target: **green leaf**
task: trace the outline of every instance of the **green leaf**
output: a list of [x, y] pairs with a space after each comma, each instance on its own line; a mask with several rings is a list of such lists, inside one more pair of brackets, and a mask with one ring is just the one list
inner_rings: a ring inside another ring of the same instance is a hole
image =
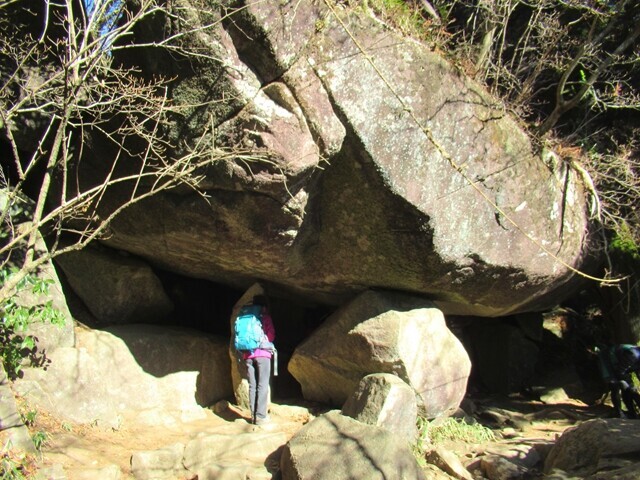
[[53, 284], [53, 280], [49, 279], [42, 279], [38, 278], [33, 281], [32, 292], [35, 294], [48, 294], [50, 285]]
[[34, 337], [30, 336], [25, 336], [21, 344], [21, 349], [31, 349], [35, 347], [35, 341]]
[[[33, 336], [20, 334], [28, 330], [29, 326], [36, 322], [48, 322], [55, 325], [64, 325], [66, 319], [62, 313], [54, 307], [51, 298], [43, 304], [26, 307], [16, 303], [17, 294], [10, 298], [0, 302], [0, 361], [4, 366], [5, 370], [10, 378], [15, 378], [19, 376], [25, 358], [30, 361], [32, 365], [41, 365], [38, 353], [34, 349], [36, 342]], [[46, 294], [54, 280], [48, 279], [40, 279], [34, 275], [27, 275], [20, 284], [18, 291], [28, 285], [32, 286], [31, 291], [36, 294]], [[15, 267], [0, 269], [0, 282], [4, 283], [7, 279], [17, 271]]]

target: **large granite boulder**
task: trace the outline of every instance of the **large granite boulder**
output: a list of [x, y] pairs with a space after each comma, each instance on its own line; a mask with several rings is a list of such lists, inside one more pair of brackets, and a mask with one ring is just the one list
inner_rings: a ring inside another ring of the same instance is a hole
[[372, 373], [388, 373], [396, 375], [410, 385], [416, 392], [421, 413], [428, 417], [434, 417], [458, 406], [464, 396], [471, 367], [469, 358], [463, 346], [447, 327], [442, 312], [420, 299], [391, 293], [365, 292], [336, 312], [306, 340], [297, 347], [288, 365], [288, 369], [301, 385], [305, 399], [341, 406], [355, 390], [362, 378]]
[[[175, 105], [184, 105], [167, 135], [179, 147], [167, 153], [177, 156], [194, 141], [210, 145], [213, 157], [223, 149], [242, 149], [205, 170], [196, 190], [181, 189], [144, 200], [124, 210], [112, 224], [107, 244], [146, 258], [168, 270], [245, 289], [259, 277], [285, 294], [336, 305], [373, 286], [429, 295], [443, 312], [492, 316], [543, 308], [556, 304], [577, 277], [571, 267], [583, 268], [589, 243], [585, 195], [576, 175], [562, 162], [550, 169], [535, 151], [528, 138], [497, 102], [427, 47], [390, 31], [361, 10], [329, 11], [324, 1], [238, 2], [238, 8], [189, 18], [190, 35], [181, 36], [182, 46], [211, 54], [183, 61], [162, 53], [130, 50], [126, 61], [137, 62], [147, 75], [164, 74], [175, 79], [170, 92]], [[87, 148], [79, 178], [94, 182], [106, 159], [96, 139], [94, 149]], [[138, 28], [137, 34], [150, 44], [165, 28]], [[104, 209], [115, 208], [122, 196], [105, 196]], [[190, 7], [190, 0], [179, 0], [174, 7]]]
[[152, 424], [168, 424], [204, 417], [203, 407], [231, 395], [227, 341], [184, 329], [146, 325], [120, 325], [104, 331], [79, 329], [76, 334], [77, 344], [75, 348], [61, 346], [52, 353], [49, 369], [25, 369], [25, 376], [15, 383], [16, 390], [35, 406], [39, 406], [60, 417], [79, 423], [96, 423], [116, 427], [130, 415], [135, 415], [136, 421]]

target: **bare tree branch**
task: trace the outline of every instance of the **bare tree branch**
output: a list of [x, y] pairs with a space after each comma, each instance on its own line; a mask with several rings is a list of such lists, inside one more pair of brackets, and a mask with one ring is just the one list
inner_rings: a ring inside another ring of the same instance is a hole
[[[153, 16], [164, 16], [176, 24], [188, 25], [193, 11], [155, 0], [128, 2], [95, 1], [91, 13], [79, 8], [75, 0], [62, 0], [56, 4], [45, 2], [41, 13], [43, 25], [30, 30], [6, 23], [6, 16], [0, 19], [0, 37], [0, 129], [11, 151], [10, 164], [16, 178], [0, 177], [0, 217], [6, 236], [0, 240], [0, 265], [19, 258], [19, 271], [0, 287], [0, 301], [8, 297], [20, 280], [44, 262], [67, 251], [79, 249], [108, 233], [110, 223], [121, 211], [149, 197], [181, 185], [196, 190], [206, 167], [221, 160], [248, 161], [267, 161], [254, 152], [215, 147], [209, 142], [214, 132], [206, 128], [184, 143], [174, 145], [164, 136], [172, 121], [170, 117], [188, 106], [174, 104], [169, 100], [166, 87], [172, 78], [145, 78], [132, 67], [125, 67], [113, 59], [123, 49], [154, 47], [178, 53], [185, 58], [205, 58], [209, 61], [218, 61], [209, 54], [187, 46], [186, 38], [208, 32], [219, 25], [223, 15], [214, 3], [208, 13], [213, 20], [203, 27], [171, 32], [155, 44], [135, 41], [135, 27]], [[100, 182], [84, 186], [76, 173], [77, 164], [87, 153], [85, 142], [88, 137], [99, 137], [114, 150]], [[14, 211], [22, 201], [25, 184], [35, 179], [37, 183], [33, 209], [21, 229], [14, 228]], [[113, 188], [127, 189], [127, 198], [109, 209], [100, 209]], [[53, 235], [49, 252], [36, 251], [35, 246], [40, 233]], [[29, 0], [14, 0], [0, 5], [2, 9], [11, 5], [14, 13], [29, 5]]]
[[565, 94], [568, 80], [585, 56], [589, 48], [598, 43], [609, 34], [615, 26], [615, 18], [597, 36], [596, 38], [587, 42], [582, 45], [569, 65], [563, 73], [556, 88], [556, 104], [552, 112], [542, 124], [538, 127], [538, 134], [542, 135], [550, 130], [558, 121], [563, 114], [576, 107], [602, 75], [620, 55], [628, 49], [636, 40], [640, 35], [640, 23], [637, 23], [635, 27], [611, 54], [607, 55], [589, 75], [575, 94], [568, 98], [565, 98]]

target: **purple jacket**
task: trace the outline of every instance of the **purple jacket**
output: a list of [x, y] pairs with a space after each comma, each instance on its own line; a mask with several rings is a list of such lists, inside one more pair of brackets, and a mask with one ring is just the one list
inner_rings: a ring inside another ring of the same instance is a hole
[[[275, 338], [275, 330], [271, 316], [267, 309], [263, 307], [261, 318], [263, 329], [267, 338], [271, 342], [273, 342]], [[242, 352], [243, 359], [247, 359], [261, 357], [272, 358], [273, 354], [271, 350], [257, 349], [252, 352]]]

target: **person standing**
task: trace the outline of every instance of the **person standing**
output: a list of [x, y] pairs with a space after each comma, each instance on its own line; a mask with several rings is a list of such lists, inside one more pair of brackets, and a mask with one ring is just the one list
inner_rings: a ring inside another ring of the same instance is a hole
[[258, 425], [262, 425], [270, 421], [268, 414], [269, 386], [271, 374], [271, 360], [273, 356], [275, 335], [275, 330], [270, 312], [268, 306], [266, 297], [263, 295], [258, 295], [253, 297], [252, 303], [261, 307], [260, 319], [265, 337], [265, 341], [255, 350], [242, 352], [242, 357], [245, 363], [247, 379], [249, 384], [249, 403], [251, 415], [251, 423]]
[[[636, 387], [634, 386], [631, 375], [633, 373], [640, 375], [640, 347], [634, 345], [620, 344], [597, 349], [600, 373], [604, 381], [607, 385], [609, 389], [616, 416], [623, 418], [638, 418], [638, 412], [636, 412], [636, 406], [640, 409], [640, 396]], [[626, 408], [626, 413], [622, 409], [622, 402]]]

